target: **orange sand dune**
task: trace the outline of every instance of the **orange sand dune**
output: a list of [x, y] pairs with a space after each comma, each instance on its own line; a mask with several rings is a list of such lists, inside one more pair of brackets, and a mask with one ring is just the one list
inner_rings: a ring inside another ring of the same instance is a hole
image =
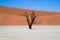
[[34, 11], [34, 13], [39, 15], [36, 19], [37, 23], [34, 25], [60, 25], [60, 13], [58, 12], [50, 12], [42, 11], [32, 10], [20, 9], [16, 8], [12, 8], [1, 6], [0, 7], [0, 25], [27, 25], [26, 17], [23, 16], [23, 14], [25, 11], [29, 14], [31, 14], [32, 11]]

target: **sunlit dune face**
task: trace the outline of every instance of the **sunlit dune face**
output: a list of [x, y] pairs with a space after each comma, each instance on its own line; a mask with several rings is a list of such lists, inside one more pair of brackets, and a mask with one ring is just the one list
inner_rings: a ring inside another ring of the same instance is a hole
[[[32, 10], [19, 9], [15, 8], [10, 8], [4, 7], [0, 7], [0, 25], [28, 25], [27, 21], [25, 16], [23, 15], [25, 11], [29, 14], [31, 14]], [[60, 25], [60, 13], [54, 12], [49, 12], [39, 11], [33, 10], [36, 15], [38, 14], [38, 15], [35, 20], [36, 22], [36, 23], [32, 25]], [[31, 19], [30, 18], [30, 20], [31, 20]]]

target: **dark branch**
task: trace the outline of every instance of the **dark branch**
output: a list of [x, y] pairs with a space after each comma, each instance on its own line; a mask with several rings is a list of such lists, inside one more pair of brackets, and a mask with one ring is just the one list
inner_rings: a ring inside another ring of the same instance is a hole
[[29, 14], [26, 13], [28, 12], [24, 12], [23, 16], [25, 16], [27, 20], [28, 24], [29, 25], [30, 25]]
[[31, 25], [36, 23], [36, 17], [39, 15], [36, 15], [32, 10], [31, 16], [30, 14], [31, 20], [30, 22], [29, 15], [27, 12], [24, 12], [23, 16], [25, 16], [27, 20], [27, 22], [29, 26], [29, 27], [33, 26]]

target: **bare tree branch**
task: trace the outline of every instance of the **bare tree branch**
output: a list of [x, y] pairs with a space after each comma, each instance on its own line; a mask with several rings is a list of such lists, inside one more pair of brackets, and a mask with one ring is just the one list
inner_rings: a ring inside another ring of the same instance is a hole
[[22, 15], [27, 17], [28, 16], [27, 12], [23, 12], [25, 13]]
[[29, 25], [30, 25], [29, 14], [27, 14], [26, 10], [23, 15], [24, 16], [26, 17], [28, 24]]
[[35, 24], [36, 22], [36, 17], [39, 15], [36, 15], [32, 10], [31, 16], [30, 14], [31, 20], [30, 22], [29, 15], [26, 11], [25, 11], [23, 15], [24, 16], [26, 17], [27, 21], [28, 24], [30, 29], [31, 29], [32, 24]]

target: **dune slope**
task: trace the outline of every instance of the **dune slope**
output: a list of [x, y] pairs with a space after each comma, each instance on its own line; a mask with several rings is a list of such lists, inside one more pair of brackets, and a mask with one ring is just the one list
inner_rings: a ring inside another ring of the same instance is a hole
[[36, 18], [37, 23], [34, 25], [60, 25], [60, 13], [58, 12], [50, 12], [44, 11], [32, 10], [28, 10], [24, 9], [14, 8], [2, 6], [0, 6], [0, 25], [27, 25], [26, 17], [23, 16], [23, 15], [25, 11], [29, 14], [31, 14], [32, 11], [36, 14], [40, 15]]

